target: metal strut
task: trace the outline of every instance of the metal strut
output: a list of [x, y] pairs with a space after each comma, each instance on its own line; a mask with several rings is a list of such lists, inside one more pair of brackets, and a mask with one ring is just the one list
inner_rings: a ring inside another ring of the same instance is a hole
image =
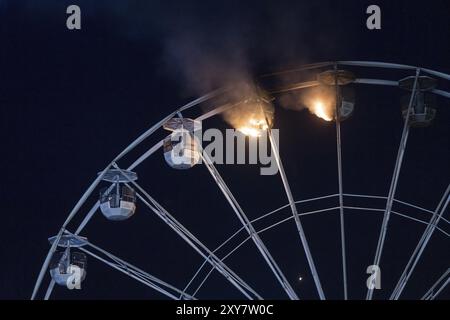
[[444, 213], [448, 205], [450, 198], [449, 194], [450, 192], [450, 183], [446, 190], [428, 224], [412, 255], [411, 256], [400, 278], [390, 298], [391, 300], [395, 299], [396, 300], [399, 298], [407, 283], [415, 268], [432, 235]]
[[307, 259], [318, 293], [321, 300], [325, 300], [325, 297], [320, 281], [308, 243], [304, 230], [302, 226], [295, 202], [288, 181], [286, 174], [283, 167], [279, 153], [278, 147], [273, 137], [272, 130], [268, 128], [269, 139], [271, 144], [272, 151], [274, 155], [280, 174], [283, 184], [289, 203], [294, 219]]
[[[434, 300], [444, 289], [450, 282], [450, 268], [448, 268], [444, 273], [433, 285], [425, 294], [421, 299], [422, 300]], [[441, 284], [440, 286], [438, 285]]]
[[345, 238], [344, 208], [343, 197], [343, 189], [342, 166], [341, 143], [340, 118], [340, 112], [338, 104], [340, 100], [340, 96], [339, 92], [337, 72], [337, 63], [334, 67], [335, 73], [335, 111], [336, 133], [337, 158], [338, 180], [339, 195], [340, 223], [341, 250], [342, 260], [342, 272], [343, 276], [344, 296], [344, 300], [348, 300], [347, 277], [346, 251]]
[[[416, 92], [420, 69], [417, 69], [414, 84], [409, 103], [403, 128], [402, 135], [399, 147], [395, 165], [388, 196], [387, 201], [386, 208], [381, 228], [374, 260], [373, 265], [379, 266], [389, 220], [390, 216], [397, 186], [399, 176], [404, 154], [406, 147], [407, 140], [409, 132], [409, 117], [416, 96]], [[370, 300], [372, 299], [374, 288], [368, 288], [366, 300]]]

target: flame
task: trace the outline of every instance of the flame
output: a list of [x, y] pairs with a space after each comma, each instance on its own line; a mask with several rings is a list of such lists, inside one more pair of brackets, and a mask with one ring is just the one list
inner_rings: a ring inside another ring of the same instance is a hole
[[238, 128], [239, 131], [246, 135], [254, 137], [258, 137], [261, 136], [262, 132], [268, 129], [268, 127], [267, 122], [263, 119], [259, 119], [251, 118], [248, 122], [247, 124]]
[[311, 111], [317, 116], [320, 118], [324, 119], [326, 121], [332, 121], [333, 119], [333, 117], [328, 114], [333, 110], [331, 110], [326, 108], [325, 104], [322, 101], [318, 100], [313, 103], [313, 107]]

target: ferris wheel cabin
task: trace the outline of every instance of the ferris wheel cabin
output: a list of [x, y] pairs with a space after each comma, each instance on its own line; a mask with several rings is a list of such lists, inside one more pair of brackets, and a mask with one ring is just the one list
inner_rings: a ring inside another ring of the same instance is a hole
[[172, 131], [170, 135], [164, 139], [163, 144], [164, 159], [169, 166], [175, 169], [189, 169], [200, 162], [201, 156], [200, 152], [200, 147], [195, 137], [195, 132], [201, 128], [201, 123], [195, 120], [186, 118], [172, 118], [164, 125], [164, 129]]
[[[437, 86], [437, 80], [427, 76], [421, 76], [417, 78], [416, 86], [414, 89], [415, 79], [417, 77], [411, 76], [399, 81], [399, 87], [408, 91], [414, 91], [414, 95], [408, 121], [411, 127], [424, 127], [429, 126], [435, 117], [436, 113], [435, 107], [436, 103], [435, 96], [428, 92], [432, 90]], [[401, 102], [403, 119], [407, 119], [409, 104], [411, 98], [411, 94], [403, 95]]]
[[[351, 116], [354, 110], [355, 102], [353, 88], [347, 86], [355, 81], [356, 77], [352, 72], [345, 70], [328, 70], [318, 74], [317, 78], [323, 90], [330, 92], [334, 99], [333, 108], [334, 112], [333, 116], [333, 120], [336, 120], [336, 115], [341, 121], [345, 120]], [[338, 112], [335, 111], [337, 105], [338, 107]]]
[[111, 183], [111, 186], [103, 188], [100, 192], [100, 209], [102, 213], [108, 220], [117, 221], [122, 221], [128, 219], [135, 213], [136, 207], [136, 195], [134, 190], [126, 184], [136, 180], [138, 175], [134, 172], [116, 169], [110, 169], [104, 175], [103, 180]]
[[[85, 254], [81, 252], [71, 252], [71, 248], [76, 248], [85, 245], [86, 238], [80, 237], [75, 237], [64, 235], [59, 239], [58, 247], [65, 249], [54, 253], [49, 266], [50, 274], [55, 283], [61, 286], [68, 286], [71, 282], [74, 286], [76, 281], [82, 282], [86, 277], [87, 271], [87, 258]], [[49, 239], [49, 243], [53, 243], [57, 238], [56, 236]]]

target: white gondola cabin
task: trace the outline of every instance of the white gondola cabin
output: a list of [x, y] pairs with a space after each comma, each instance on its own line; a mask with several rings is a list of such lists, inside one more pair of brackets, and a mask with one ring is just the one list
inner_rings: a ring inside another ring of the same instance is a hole
[[110, 169], [104, 176], [102, 180], [113, 183], [108, 187], [103, 188], [100, 192], [100, 209], [103, 215], [109, 220], [116, 221], [120, 221], [128, 219], [135, 213], [136, 207], [136, 193], [131, 187], [126, 184], [137, 179], [136, 173], [130, 171], [114, 169]]
[[164, 139], [163, 145], [164, 159], [169, 166], [175, 169], [189, 169], [201, 161], [201, 148], [198, 141], [195, 136], [195, 132], [201, 128], [201, 123], [198, 121], [186, 118], [172, 118], [164, 125], [164, 129], [172, 131], [170, 135]]

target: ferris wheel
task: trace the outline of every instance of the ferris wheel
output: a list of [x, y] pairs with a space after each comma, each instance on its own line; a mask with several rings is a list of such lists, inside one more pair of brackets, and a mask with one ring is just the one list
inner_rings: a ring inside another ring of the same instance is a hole
[[[340, 251], [339, 271], [343, 299], [349, 299], [348, 270], [346, 219], [348, 211], [370, 211], [379, 213], [383, 218], [381, 225], [374, 227], [379, 230], [372, 266], [380, 267], [389, 227], [390, 217], [394, 215], [424, 227], [420, 239], [416, 244], [389, 298], [399, 300], [427, 248], [434, 233], [445, 239], [448, 249], [450, 234], [447, 208], [450, 200], [449, 183], [434, 208], [424, 208], [415, 203], [410, 203], [397, 198], [397, 188], [410, 130], [421, 130], [431, 124], [437, 115], [436, 97], [450, 98], [450, 92], [439, 88], [450, 81], [450, 75], [429, 69], [399, 64], [363, 61], [336, 61], [311, 64], [264, 76], [269, 78], [287, 74], [298, 75], [301, 81], [294, 80], [275, 88], [257, 87], [251, 95], [237, 100], [227, 100], [228, 87], [211, 92], [177, 109], [156, 123], [130, 144], [101, 171], [75, 205], [55, 236], [49, 238], [50, 248], [40, 271], [31, 298], [49, 299], [55, 286], [75, 286], [87, 279], [87, 257], [95, 259], [171, 299], [200, 299], [203, 286], [215, 271], [246, 299], [257, 300], [265, 298], [265, 293], [256, 290], [254, 284], [240, 275], [240, 270], [229, 266], [226, 259], [239, 254], [243, 244], [250, 244], [266, 264], [254, 267], [267, 268], [288, 299], [294, 300], [307, 298], [291, 284], [293, 280], [284, 273], [264, 238], [265, 232], [287, 224], [291, 225], [307, 263], [309, 272], [319, 299], [327, 299], [327, 284], [322, 281], [308, 238], [309, 232], [303, 222], [304, 217], [322, 212], [336, 212], [339, 217]], [[243, 117], [239, 120], [245, 122], [240, 131], [247, 135], [267, 134], [280, 178], [280, 186], [285, 194], [286, 204], [254, 218], [248, 216], [208, 154], [203, 152], [202, 145], [192, 137], [204, 121], [237, 108], [247, 110], [254, 107], [261, 111], [259, 119]], [[404, 93], [401, 111], [403, 119], [402, 132], [388, 190], [380, 190], [387, 196], [346, 193], [343, 180], [341, 123], [349, 118], [357, 107], [352, 90], [361, 90], [368, 85], [382, 91], [387, 87], [395, 88]], [[286, 173], [272, 130], [274, 113], [272, 108], [280, 94], [317, 89], [329, 97], [328, 101], [315, 101], [311, 103], [312, 112], [326, 121], [334, 122], [336, 131], [337, 180], [335, 193], [300, 199], [291, 191], [291, 181]], [[139, 166], [151, 157], [155, 157], [161, 148], [168, 165], [165, 170], [188, 170], [194, 166], [204, 164], [242, 226], [236, 230], [229, 230], [229, 235], [216, 247], [208, 247], [203, 241], [176, 218], [177, 214], [170, 212], [139, 184]], [[147, 211], [156, 215], [170, 228], [174, 236], [185, 242], [203, 261], [182, 288], [172, 285], [170, 279], [162, 279], [130, 263], [93, 243], [83, 235], [83, 230], [97, 212], [101, 212], [107, 220], [118, 221], [129, 219], [138, 211]], [[417, 299], [436, 299], [450, 282], [450, 261], [446, 261], [447, 267], [438, 274], [428, 274], [434, 284]], [[167, 135], [136, 158], [128, 159], [133, 164], [122, 168], [119, 163], [151, 136], [162, 131]], [[377, 199], [381, 206], [351, 206], [351, 199], [369, 200]], [[370, 77], [374, 70], [385, 78], [393, 69], [403, 77], [383, 79]], [[367, 285], [366, 299], [371, 300], [376, 289], [375, 282]], [[300, 209], [300, 205], [317, 202], [319, 209], [307, 211]], [[199, 105], [208, 105], [207, 111], [195, 117], [189, 113], [201, 111]], [[408, 214], [408, 208], [421, 212], [421, 219]], [[72, 219], [77, 215], [82, 216], [81, 224], [73, 226]], [[87, 199], [99, 197], [92, 207], [87, 207]], [[45, 292], [41, 285], [49, 274], [49, 283]], [[402, 212], [395, 208], [400, 203], [406, 209]], [[178, 152], [178, 161], [174, 161], [173, 153]], [[181, 132], [181, 139], [172, 139]], [[328, 207], [329, 200], [336, 201]]]

